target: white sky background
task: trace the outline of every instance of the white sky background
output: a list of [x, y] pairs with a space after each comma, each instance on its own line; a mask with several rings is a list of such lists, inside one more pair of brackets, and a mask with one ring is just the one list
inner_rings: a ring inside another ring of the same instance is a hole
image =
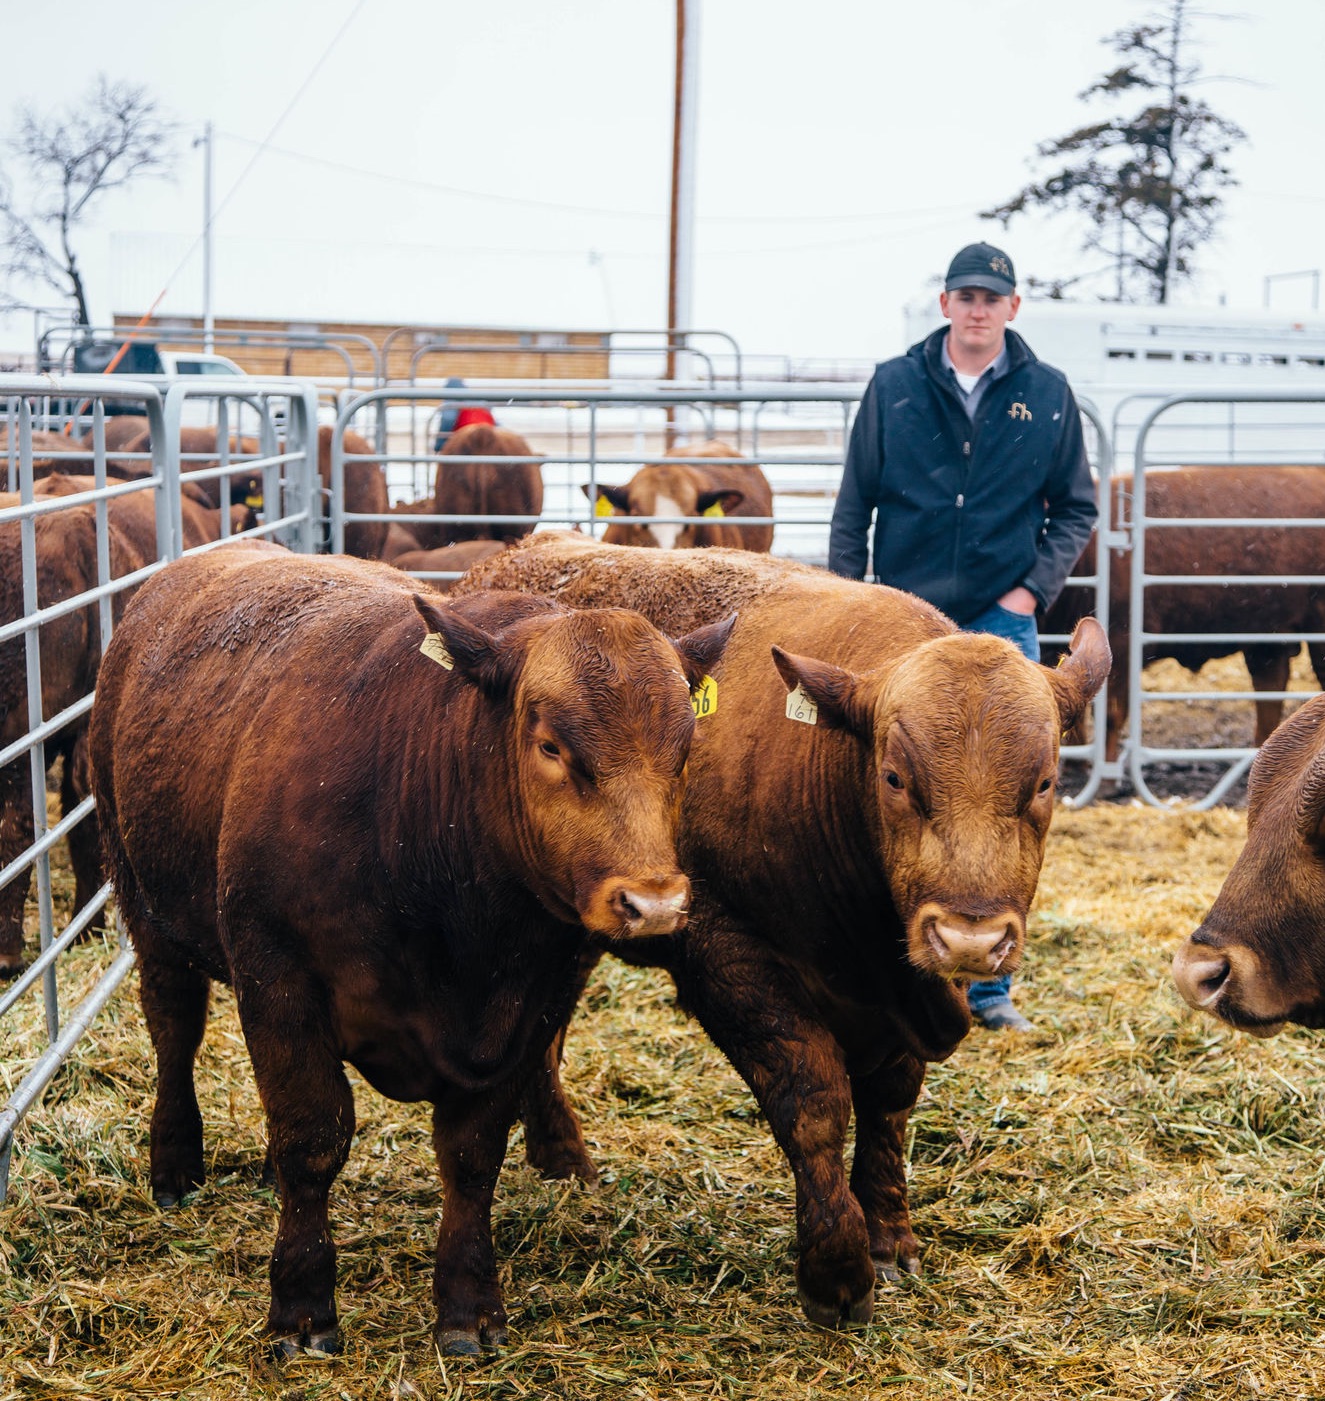
[[[47, 111], [78, 100], [99, 72], [145, 85], [181, 126], [176, 174], [106, 198], [77, 237], [95, 320], [146, 308], [169, 279], [161, 313], [202, 311], [202, 150], [189, 144], [209, 119], [215, 126], [215, 315], [551, 327], [663, 327], [666, 317], [674, 45], [674, 0], [230, 0], [226, 5], [139, 0], [129, 7], [64, 0], [56, 11], [20, 0], [0, 0], [0, 31], [8, 58], [0, 101], [0, 138], [12, 132], [19, 102]], [[1067, 216], [1020, 218], [1006, 231], [975, 216], [1026, 184], [1035, 146], [1110, 110], [1076, 96], [1117, 60], [1101, 39], [1152, 12], [1147, 0], [930, 0], [703, 0], [701, 13], [693, 325], [730, 331], [747, 354], [876, 359], [902, 350], [902, 305], [933, 293], [931, 280], [961, 243], [984, 237], [1008, 249], [1022, 277], [1072, 275], [1089, 265]], [[1250, 135], [1232, 159], [1242, 185], [1229, 193], [1222, 228], [1186, 301], [1260, 307], [1265, 276], [1325, 267], [1325, 0], [1231, 0], [1228, 19], [1193, 17], [1207, 76], [1201, 95]], [[1274, 306], [1307, 311], [1311, 281], [1277, 280]], [[30, 348], [32, 317], [0, 322], [0, 350]]]

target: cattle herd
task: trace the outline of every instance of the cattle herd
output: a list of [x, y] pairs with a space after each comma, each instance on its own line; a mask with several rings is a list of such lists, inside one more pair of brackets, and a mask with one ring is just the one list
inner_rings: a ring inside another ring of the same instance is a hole
[[[193, 1080], [213, 980], [231, 984], [268, 1126], [268, 1170], [280, 1196], [267, 1323], [277, 1355], [335, 1351], [339, 1342], [328, 1196], [355, 1133], [347, 1062], [385, 1096], [433, 1104], [433, 1141], [444, 1194], [433, 1281], [436, 1345], [459, 1355], [502, 1346], [507, 1324], [489, 1217], [509, 1132], [522, 1119], [529, 1161], [550, 1177], [597, 1174], [558, 1074], [568, 1023], [595, 964], [604, 955], [658, 968], [753, 1092], [795, 1180], [798, 1297], [808, 1318], [827, 1327], [871, 1318], [876, 1280], [918, 1271], [921, 1248], [909, 1217], [904, 1138], [929, 1063], [950, 1057], [970, 1026], [964, 985], [1018, 967], [1053, 808], [1060, 744], [1116, 667], [1126, 637], [1068, 609], [1052, 622], [1072, 637], [1056, 667], [1031, 663], [1003, 639], [968, 634], [916, 597], [771, 556], [771, 490], [760, 468], [720, 441], [681, 448], [621, 486], [596, 486], [595, 509], [612, 518], [604, 540], [534, 529], [543, 502], [540, 458], [518, 434], [481, 423], [454, 432], [439, 455], [432, 496], [392, 509], [369, 443], [346, 434], [345, 508], [391, 520], [350, 522], [344, 555], [305, 556], [250, 538], [181, 558], [117, 600], [105, 657], [95, 607], [66, 612], [41, 628], [43, 715], [58, 715], [96, 684], [96, 703], [52, 739], [66, 811], [93, 793], [97, 820], [70, 835], [80, 904], [109, 876], [139, 959], [141, 1001], [158, 1064], [149, 1174], [156, 1202], [172, 1207], [204, 1181], [203, 1127]], [[1257, 1035], [1325, 1021], [1325, 696], [1284, 722], [1261, 707], [1245, 848], [1209, 914], [1174, 957], [1173, 979], [1187, 1003]], [[95, 508], [83, 503], [35, 521], [41, 605], [86, 593], [98, 580]], [[185, 545], [243, 530], [260, 504], [261, 480], [238, 466], [229, 487], [185, 488]], [[111, 577], [130, 576], [157, 556], [150, 492], [117, 495], [106, 510]], [[31, 845], [33, 818], [26, 762], [0, 769], [0, 867]], [[40, 497], [87, 491], [66, 437], [35, 442]], [[1267, 532], [1251, 572], [1312, 573], [1313, 532]], [[0, 660], [5, 745], [27, 728], [23, 640], [10, 640]], [[1209, 503], [1197, 471], [1160, 485], [1174, 517], [1252, 514], [1244, 500]], [[1235, 599], [1261, 632], [1266, 608], [1291, 608], [1298, 629], [1322, 630], [1310, 587]], [[23, 967], [23, 881], [0, 893], [0, 973]], [[10, 619], [24, 614], [21, 530], [0, 524], [0, 583]], [[143, 423], [115, 425], [116, 474], [143, 475]], [[1283, 647], [1246, 654], [1258, 688], [1282, 687]], [[188, 467], [217, 457], [215, 432], [194, 430]], [[1282, 468], [1281, 492], [1310, 493], [1306, 468]], [[1226, 611], [1206, 629], [1188, 613], [1184, 631], [1235, 631]], [[1126, 622], [1124, 571], [1117, 571], [1114, 623]], [[330, 483], [330, 429], [321, 430], [319, 472]], [[1238, 572], [1213, 546], [1203, 572]]]

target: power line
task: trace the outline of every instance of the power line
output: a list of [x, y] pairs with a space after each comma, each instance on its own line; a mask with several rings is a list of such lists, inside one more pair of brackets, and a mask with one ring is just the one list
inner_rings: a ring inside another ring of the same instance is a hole
[[[659, 222], [664, 216], [661, 210], [653, 213], [547, 201], [455, 186], [400, 175], [262, 143], [268, 152], [298, 162], [387, 184], [429, 192], [506, 205], [604, 217]], [[708, 224], [802, 224], [882, 221], [958, 213], [968, 209], [965, 203], [930, 208], [829, 214], [746, 215], [701, 215], [698, 222]], [[217, 135], [241, 145], [251, 146], [259, 144], [237, 133], [218, 131]]]
[[[368, 0], [357, 0], [352, 9], [266, 136], [220, 203], [213, 211], [207, 227], [214, 225], [221, 212], [234, 196], [254, 165], [268, 146], [271, 140], [293, 111], [324, 64]], [[152, 307], [158, 305], [173, 281], [192, 257], [208, 229], [203, 229], [195, 238], [173, 271], [166, 279]]]

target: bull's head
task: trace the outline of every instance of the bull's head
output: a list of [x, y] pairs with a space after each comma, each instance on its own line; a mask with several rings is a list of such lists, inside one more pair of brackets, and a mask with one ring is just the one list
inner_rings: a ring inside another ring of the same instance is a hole
[[512, 853], [526, 883], [551, 913], [609, 939], [670, 934], [685, 924], [690, 884], [678, 867], [675, 844], [687, 760], [696, 722], [690, 697], [722, 654], [736, 615], [672, 641], [630, 609], [571, 610], [519, 595], [520, 616], [499, 631], [487, 632], [456, 611], [434, 606], [417, 594], [414, 603], [432, 631], [441, 635], [453, 667], [511, 715], [506, 738], [514, 751], [508, 763], [493, 761], [492, 785], [503, 771], [510, 790], [496, 798], [510, 810]]
[[1172, 973], [1179, 992], [1188, 1003], [1256, 1036], [1271, 1036], [1289, 1022], [1314, 1027], [1325, 1025], [1325, 696], [1312, 699], [1274, 732], [1255, 759], [1249, 780], [1247, 841], [1204, 921], [1175, 954]]
[[1060, 735], [1079, 717], [1108, 674], [1110, 655], [1104, 632], [1092, 618], [1078, 624], [1069, 653], [1055, 670], [1028, 662], [1008, 641], [985, 635], [954, 633], [926, 642], [888, 671], [860, 676], [831, 664], [773, 650], [776, 663], [789, 689], [799, 686], [818, 708], [818, 722], [847, 730], [868, 745], [880, 851], [894, 905], [905, 931], [907, 956], [916, 967], [948, 979], [981, 979], [1014, 970], [1023, 955], [1026, 914], [1037, 883], [1053, 801]]

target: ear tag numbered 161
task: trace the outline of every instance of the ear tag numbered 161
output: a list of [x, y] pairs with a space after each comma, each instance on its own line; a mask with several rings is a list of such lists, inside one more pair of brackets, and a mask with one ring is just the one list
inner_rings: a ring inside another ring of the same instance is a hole
[[811, 725], [817, 725], [818, 707], [814, 699], [805, 692], [799, 681], [796, 686], [788, 693], [785, 712], [788, 719]]

